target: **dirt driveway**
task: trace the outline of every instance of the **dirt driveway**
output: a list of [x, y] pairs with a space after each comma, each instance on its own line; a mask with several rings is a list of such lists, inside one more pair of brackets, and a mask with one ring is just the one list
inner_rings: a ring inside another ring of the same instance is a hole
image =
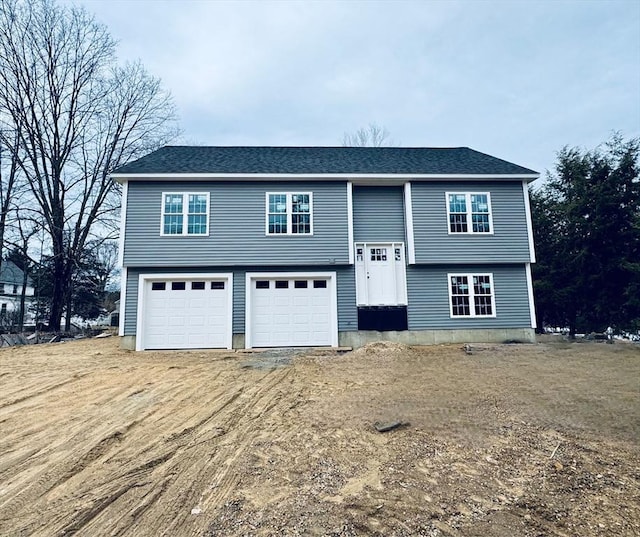
[[[116, 338], [0, 350], [0, 536], [261, 536], [274, 535], [510, 537], [525, 536], [640, 536], [640, 345], [600, 344], [477, 345], [469, 356], [459, 346], [411, 347], [381, 342], [341, 356], [329, 350], [291, 357], [291, 353], [263, 355], [220, 352], [128, 352], [118, 349]], [[405, 426], [379, 434], [371, 424], [398, 420]]]

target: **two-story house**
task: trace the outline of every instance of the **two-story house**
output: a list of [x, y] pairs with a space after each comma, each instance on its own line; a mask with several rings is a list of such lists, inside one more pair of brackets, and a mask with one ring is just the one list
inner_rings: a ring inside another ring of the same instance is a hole
[[120, 331], [123, 346], [134, 349], [251, 348], [282, 346], [358, 346], [379, 338], [416, 344], [477, 341], [534, 340], [535, 318], [530, 265], [535, 261], [527, 184], [538, 177], [537, 172], [467, 148], [231, 147], [199, 147], [167, 146], [117, 169], [111, 176], [123, 186], [120, 252], [122, 268]]

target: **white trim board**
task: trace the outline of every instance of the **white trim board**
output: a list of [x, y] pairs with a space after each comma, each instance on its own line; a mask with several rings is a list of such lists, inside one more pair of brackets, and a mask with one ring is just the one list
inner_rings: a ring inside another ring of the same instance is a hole
[[404, 186], [404, 197], [405, 215], [406, 235], [408, 255], [408, 264], [415, 264], [416, 262], [414, 236], [414, 228], [412, 204], [412, 196], [411, 183], [407, 182]]
[[121, 203], [120, 225], [118, 245], [118, 265], [121, 269], [124, 265], [124, 252], [126, 225], [127, 200], [128, 198], [128, 181], [124, 180], [122, 184]]
[[136, 352], [144, 349], [143, 341], [144, 331], [144, 295], [145, 285], [147, 281], [162, 280], [213, 279], [226, 279], [228, 283], [227, 287], [229, 292], [228, 300], [227, 313], [229, 321], [227, 335], [227, 349], [232, 349], [233, 327], [233, 273], [165, 273], [151, 274], [147, 273], [139, 275], [138, 284], [137, 310], [136, 321]]
[[284, 174], [216, 173], [176, 173], [117, 173], [111, 174], [111, 178], [120, 183], [128, 180], [173, 181], [187, 180], [192, 181], [224, 181], [228, 180], [247, 181], [271, 181], [275, 179], [283, 181], [297, 181], [311, 179], [363, 182], [370, 182], [367, 184], [381, 184], [381, 181], [386, 181], [390, 184], [402, 184], [408, 181], [419, 180], [427, 180], [436, 181], [453, 179], [462, 181], [469, 180], [489, 180], [493, 181], [510, 180], [525, 180], [530, 182], [539, 178], [541, 174], [391, 174], [331, 173]]
[[119, 315], [118, 336], [125, 336], [125, 322], [126, 300], [126, 294], [128, 275], [128, 267], [122, 267], [121, 272], [120, 302]]
[[533, 231], [532, 217], [530, 204], [530, 200], [528, 186], [527, 182], [523, 180], [522, 182], [526, 221], [528, 238], [530, 254], [530, 263], [536, 263], [535, 247]]
[[531, 263], [525, 263], [525, 269], [527, 286], [529, 305], [531, 324], [531, 328], [537, 328], [537, 319], [536, 315], [534, 298], [532, 276], [531, 267]]
[[354, 231], [353, 208], [353, 182], [347, 182], [347, 208], [348, 230], [348, 235], [349, 255], [348, 259], [350, 265], [354, 265], [355, 261], [353, 243], [354, 245]]

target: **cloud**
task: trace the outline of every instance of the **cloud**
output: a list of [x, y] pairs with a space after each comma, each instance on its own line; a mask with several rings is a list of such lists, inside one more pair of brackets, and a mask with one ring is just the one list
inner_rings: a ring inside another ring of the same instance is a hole
[[552, 166], [556, 151], [565, 144], [592, 147], [607, 138], [612, 130], [619, 129], [627, 136], [640, 136], [640, 4], [632, 2], [413, 2], [313, 2], [146, 2], [87, 0], [82, 4], [106, 24], [120, 42], [119, 55], [124, 59], [140, 59], [150, 72], [161, 78], [178, 103], [186, 140], [212, 144], [337, 145], [344, 134], [374, 121], [387, 127], [393, 138], [407, 145], [459, 146], [466, 145], [541, 171]]

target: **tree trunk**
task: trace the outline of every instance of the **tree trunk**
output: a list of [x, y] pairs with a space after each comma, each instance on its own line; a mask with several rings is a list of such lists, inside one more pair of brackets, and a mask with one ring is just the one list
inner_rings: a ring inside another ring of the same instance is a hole
[[576, 319], [574, 315], [569, 321], [569, 339], [574, 340], [576, 335]]
[[65, 331], [70, 333], [71, 328], [72, 306], [73, 306], [72, 293], [72, 288], [70, 283], [67, 290], [66, 303], [65, 312], [66, 310], [65, 327]]
[[53, 331], [59, 331], [61, 326], [61, 318], [62, 316], [66, 293], [65, 265], [61, 255], [57, 255], [54, 264], [54, 270], [53, 287], [51, 301], [51, 308], [49, 318], [49, 329]]

